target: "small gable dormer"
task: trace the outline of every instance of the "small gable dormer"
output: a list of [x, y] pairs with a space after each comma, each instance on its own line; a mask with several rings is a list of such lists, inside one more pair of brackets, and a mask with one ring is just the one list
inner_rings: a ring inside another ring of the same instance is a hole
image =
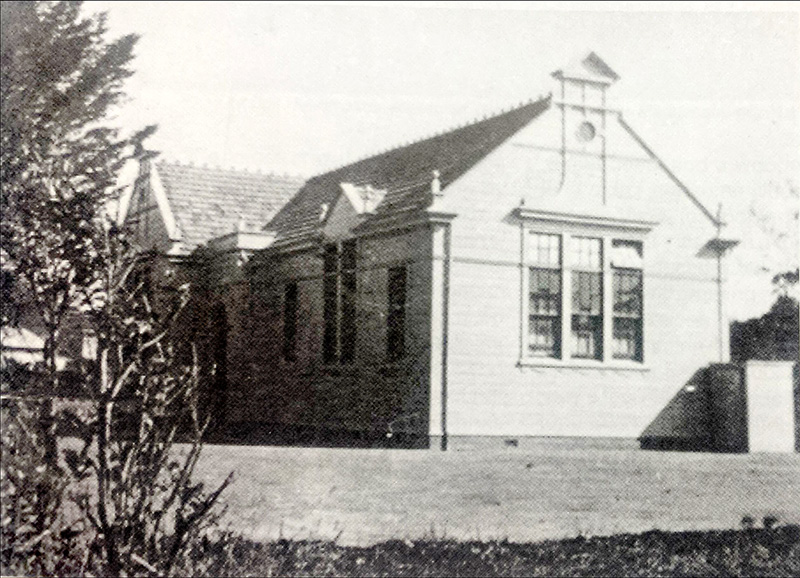
[[357, 214], [373, 213], [377, 207], [386, 195], [386, 190], [377, 189], [368, 184], [364, 185], [357, 185], [343, 182], [341, 185], [342, 191], [350, 202]]
[[320, 221], [324, 223], [324, 236], [330, 240], [340, 240], [350, 237], [354, 228], [364, 222], [367, 217], [373, 214], [386, 195], [386, 190], [375, 188], [368, 184], [364, 185], [356, 185], [346, 182], [340, 183], [341, 192], [331, 208], [326, 204], [321, 205]]

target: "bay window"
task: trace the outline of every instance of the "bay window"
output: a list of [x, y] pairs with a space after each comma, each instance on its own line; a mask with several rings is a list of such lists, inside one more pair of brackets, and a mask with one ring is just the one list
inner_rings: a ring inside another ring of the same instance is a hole
[[523, 287], [526, 293], [523, 305], [522, 359], [534, 364], [613, 366], [643, 363], [643, 243], [639, 240], [621, 239], [607, 233], [596, 236], [553, 231], [555, 227], [547, 227], [541, 231], [523, 228]]

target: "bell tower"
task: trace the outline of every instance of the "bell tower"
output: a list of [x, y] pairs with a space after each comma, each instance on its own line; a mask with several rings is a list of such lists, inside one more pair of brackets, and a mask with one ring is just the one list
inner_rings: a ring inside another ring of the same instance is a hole
[[605, 205], [607, 201], [606, 160], [606, 128], [610, 111], [606, 105], [606, 90], [620, 78], [594, 51], [589, 53], [567, 67], [551, 73], [558, 83], [554, 96], [553, 104], [561, 111], [561, 169], [560, 190], [575, 187], [583, 188], [583, 194], [599, 195], [599, 200]]

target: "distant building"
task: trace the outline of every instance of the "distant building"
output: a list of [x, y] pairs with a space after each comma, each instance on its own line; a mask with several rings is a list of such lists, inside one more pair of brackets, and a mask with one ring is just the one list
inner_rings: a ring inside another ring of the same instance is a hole
[[[228, 382], [227, 369], [231, 362], [238, 363], [240, 349], [247, 347], [244, 337], [236, 332], [241, 323], [230, 324], [228, 312], [238, 312], [247, 300], [248, 289], [242, 282], [241, 267], [253, 252], [266, 246], [261, 229], [299, 189], [304, 182], [300, 177], [195, 166], [190, 164], [155, 162], [153, 153], [146, 153], [140, 160], [140, 169], [124, 213], [119, 218], [131, 231], [140, 248], [155, 255], [139, 273], [157, 295], [164, 295], [181, 283], [192, 281], [191, 300], [182, 313], [177, 329], [184, 344], [193, 343], [198, 347], [201, 374], [205, 382], [204, 402], [212, 408], [218, 426], [225, 422], [225, 389]], [[189, 350], [180, 353], [189, 356]]]
[[301, 177], [231, 170], [165, 162], [154, 162], [151, 157], [142, 160], [138, 177], [122, 220], [131, 227], [140, 246], [145, 250], [154, 249], [175, 258], [185, 257], [212, 239], [229, 233], [245, 231], [260, 231], [299, 189], [303, 182]]

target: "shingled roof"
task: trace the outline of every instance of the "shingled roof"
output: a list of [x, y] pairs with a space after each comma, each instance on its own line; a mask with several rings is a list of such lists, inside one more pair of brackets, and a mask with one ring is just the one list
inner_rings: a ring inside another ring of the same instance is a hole
[[181, 233], [181, 253], [189, 254], [196, 247], [214, 238], [235, 231], [243, 221], [251, 230], [258, 230], [269, 221], [302, 186], [304, 179], [294, 176], [286, 176], [203, 167], [161, 161], [156, 166], [171, 209]]
[[456, 180], [501, 144], [537, 117], [549, 107], [550, 97], [545, 97], [480, 121], [370, 157], [311, 178], [298, 193], [274, 218], [266, 228], [277, 233], [275, 247], [314, 237], [325, 223], [320, 220], [322, 204], [332, 207], [341, 192], [341, 182], [371, 186], [388, 192], [368, 222], [375, 222], [389, 218], [401, 212], [425, 209], [430, 201], [430, 187], [433, 170], [439, 170], [442, 190]]

